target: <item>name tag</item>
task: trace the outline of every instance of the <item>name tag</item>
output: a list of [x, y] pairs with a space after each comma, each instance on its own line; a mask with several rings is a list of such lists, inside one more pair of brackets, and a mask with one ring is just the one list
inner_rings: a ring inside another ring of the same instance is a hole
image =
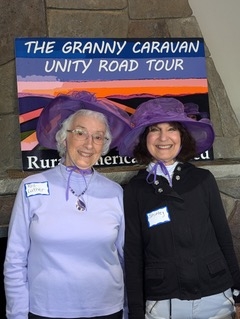
[[36, 195], [49, 195], [49, 188], [47, 180], [46, 182], [42, 182], [30, 183], [25, 184], [25, 188], [26, 196], [28, 197]]
[[147, 214], [147, 216], [149, 227], [151, 227], [155, 225], [163, 223], [170, 222], [170, 219], [169, 214], [167, 208], [168, 207], [163, 207], [161, 208], [160, 208]]

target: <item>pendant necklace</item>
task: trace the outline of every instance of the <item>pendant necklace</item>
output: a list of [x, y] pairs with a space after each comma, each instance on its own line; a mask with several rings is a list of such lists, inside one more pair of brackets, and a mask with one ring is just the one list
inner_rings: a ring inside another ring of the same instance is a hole
[[81, 194], [77, 195], [75, 191], [69, 186], [69, 188], [72, 194], [77, 197], [76, 208], [80, 211], [85, 211], [86, 209], [86, 204], [83, 197], [81, 197], [85, 194], [86, 190], [87, 192], [88, 184]]
[[77, 194], [71, 187], [69, 184], [69, 188], [72, 194], [77, 197], [76, 207], [79, 211], [83, 212], [83, 211], [87, 210], [85, 201], [83, 197], [83, 196], [86, 192], [88, 188], [92, 178], [93, 174], [93, 172], [88, 183], [87, 185], [85, 177], [84, 175], [83, 177], [85, 181], [86, 185], [85, 189], [80, 193], [82, 194]]
[[[84, 199], [83, 196], [86, 192], [87, 191], [94, 173], [95, 172], [91, 169], [84, 171], [80, 169], [75, 166], [67, 166], [69, 167], [65, 167], [66, 171], [69, 172], [68, 178], [66, 179], [67, 181], [66, 195], [66, 199], [67, 201], [69, 197], [68, 194], [68, 190], [75, 196], [77, 197], [76, 207], [78, 211], [82, 212], [87, 210], [86, 204]], [[78, 194], [74, 191], [70, 185], [70, 181], [73, 171], [76, 171], [80, 173], [84, 180], [85, 184], [85, 189], [79, 194]], [[91, 173], [91, 175], [88, 184], [84, 175], [90, 175]], [[62, 166], [60, 166], [60, 168], [61, 172], [65, 179], [65, 176], [62, 171]]]

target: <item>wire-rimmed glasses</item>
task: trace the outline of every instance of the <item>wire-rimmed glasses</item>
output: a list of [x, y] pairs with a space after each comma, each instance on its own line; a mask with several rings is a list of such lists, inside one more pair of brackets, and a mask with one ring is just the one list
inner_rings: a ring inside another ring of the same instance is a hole
[[88, 139], [91, 136], [94, 143], [98, 145], [102, 145], [108, 140], [109, 140], [104, 134], [103, 132], [98, 132], [91, 134], [86, 130], [82, 128], [78, 128], [71, 130], [67, 130], [67, 132], [72, 133], [73, 133], [75, 139], [79, 141], [83, 141]]

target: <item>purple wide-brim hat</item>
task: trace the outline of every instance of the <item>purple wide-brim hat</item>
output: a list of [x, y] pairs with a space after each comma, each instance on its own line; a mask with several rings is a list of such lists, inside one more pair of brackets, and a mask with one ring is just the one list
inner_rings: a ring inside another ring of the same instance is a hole
[[139, 136], [143, 133], [145, 129], [151, 125], [159, 123], [178, 122], [182, 124], [196, 141], [196, 146], [197, 154], [200, 154], [211, 148], [215, 136], [211, 121], [207, 119], [198, 121], [189, 118], [184, 111], [184, 105], [178, 100], [174, 98], [157, 98], [149, 100], [139, 105], [134, 113], [131, 117], [131, 124], [132, 128], [130, 132], [125, 135], [119, 147], [119, 154], [122, 156], [126, 156], [133, 157], [133, 152], [135, 147], [139, 141]]
[[106, 116], [112, 136], [112, 141], [110, 147], [110, 149], [114, 148], [118, 146], [122, 137], [130, 131], [130, 117], [128, 113], [118, 107], [110, 101], [104, 98], [98, 100], [93, 93], [85, 91], [80, 92], [75, 92], [65, 95], [60, 95], [55, 98], [44, 108], [39, 117], [36, 130], [37, 138], [40, 145], [50, 149], [57, 149], [56, 140], [55, 136], [64, 121], [71, 115], [79, 110], [84, 109], [100, 112]]

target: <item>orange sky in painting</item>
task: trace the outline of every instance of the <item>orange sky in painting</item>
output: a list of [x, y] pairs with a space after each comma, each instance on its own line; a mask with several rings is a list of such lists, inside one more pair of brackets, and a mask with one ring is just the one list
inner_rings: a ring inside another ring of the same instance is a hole
[[70, 91], [79, 90], [86, 90], [95, 93], [97, 97], [104, 97], [109, 95], [120, 94], [126, 95], [147, 93], [150, 94], [167, 95], [165, 94], [180, 95], [206, 93], [208, 92], [207, 79], [187, 79], [185, 80], [172, 79], [168, 80], [139, 80], [117, 81], [79, 82], [21, 82], [23, 81], [18, 82], [18, 94], [45, 95], [55, 96], [62, 93], [66, 93]]

